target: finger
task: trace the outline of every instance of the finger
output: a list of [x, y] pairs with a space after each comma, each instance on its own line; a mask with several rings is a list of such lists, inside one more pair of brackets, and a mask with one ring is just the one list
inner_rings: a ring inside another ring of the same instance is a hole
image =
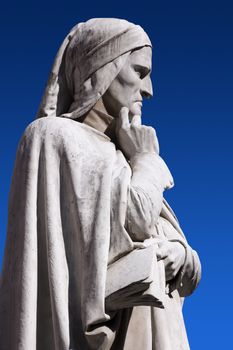
[[140, 126], [141, 124], [141, 116], [137, 115], [133, 116], [131, 123], [131, 126]]
[[129, 121], [129, 111], [127, 107], [122, 107], [119, 114], [119, 123], [121, 128], [128, 128], [130, 126]]
[[156, 252], [157, 260], [158, 261], [162, 260], [167, 258], [168, 254], [167, 249], [164, 248], [166, 247], [160, 247], [162, 248], [157, 248]]

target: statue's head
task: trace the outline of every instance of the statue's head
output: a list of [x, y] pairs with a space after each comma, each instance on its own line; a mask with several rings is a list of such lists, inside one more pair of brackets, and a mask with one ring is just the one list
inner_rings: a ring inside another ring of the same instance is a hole
[[131, 52], [123, 66], [103, 96], [103, 102], [109, 114], [115, 117], [119, 116], [120, 109], [124, 106], [128, 108], [130, 116], [137, 115], [141, 115], [141, 111], [143, 98], [147, 98], [152, 97], [152, 84], [150, 76], [152, 52], [151, 47], [147, 46], [143, 47], [132, 51]]
[[92, 19], [86, 22], [76, 25], [70, 32], [63, 42], [55, 59], [54, 64], [39, 111], [38, 117], [47, 116], [61, 116], [69, 118], [76, 119], [88, 112], [101, 97], [108, 112], [108, 113], [115, 117], [119, 115], [120, 108], [124, 106], [128, 107], [130, 115], [141, 114], [142, 98], [152, 96], [152, 86], [150, 78], [152, 49], [151, 48], [151, 43], [147, 35], [141, 27], [120, 19], [104, 19]]

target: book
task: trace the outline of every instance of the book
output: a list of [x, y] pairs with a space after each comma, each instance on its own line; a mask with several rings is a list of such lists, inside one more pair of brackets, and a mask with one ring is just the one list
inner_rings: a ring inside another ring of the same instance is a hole
[[105, 302], [106, 311], [111, 311], [143, 305], [159, 307], [160, 308], [164, 308], [163, 300], [165, 293], [165, 283], [164, 279], [161, 275], [156, 255], [156, 244], [153, 244], [144, 248], [135, 249], [115, 262], [108, 266], [106, 283]]

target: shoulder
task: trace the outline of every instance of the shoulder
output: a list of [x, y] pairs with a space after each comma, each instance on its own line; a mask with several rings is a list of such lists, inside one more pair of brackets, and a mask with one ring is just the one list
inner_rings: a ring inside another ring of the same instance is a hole
[[109, 138], [96, 130], [71, 119], [58, 117], [44, 117], [36, 120], [29, 124], [25, 131], [23, 136], [27, 138], [38, 138], [46, 140], [56, 140], [56, 142], [73, 141], [81, 140], [96, 139], [102, 142], [109, 141]]
[[31, 135], [43, 137], [47, 137], [47, 136], [59, 138], [63, 138], [69, 136], [78, 132], [82, 132], [82, 128], [81, 124], [74, 121], [70, 119], [55, 117], [46, 117], [38, 119], [37, 119], [28, 125], [24, 133], [24, 135], [31, 136]]
[[36, 120], [29, 124], [22, 137], [20, 145], [24, 150], [33, 148], [40, 150], [43, 146], [47, 149], [54, 150], [57, 152], [68, 153], [66, 152], [73, 153], [82, 152], [86, 154], [92, 153], [99, 154], [103, 154], [104, 158], [106, 156], [115, 154], [115, 145], [111, 142], [109, 138], [102, 133], [92, 128], [71, 119], [56, 117], [45, 117]]

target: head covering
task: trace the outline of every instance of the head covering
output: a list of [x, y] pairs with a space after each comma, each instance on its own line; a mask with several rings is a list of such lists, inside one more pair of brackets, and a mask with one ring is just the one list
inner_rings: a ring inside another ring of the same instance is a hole
[[118, 74], [125, 63], [132, 50], [151, 45], [150, 39], [141, 27], [122, 19], [106, 18], [95, 18], [76, 25], [65, 38], [56, 56], [54, 63], [37, 116], [39, 118], [49, 116], [58, 116], [76, 119], [88, 112], [103, 95]]

